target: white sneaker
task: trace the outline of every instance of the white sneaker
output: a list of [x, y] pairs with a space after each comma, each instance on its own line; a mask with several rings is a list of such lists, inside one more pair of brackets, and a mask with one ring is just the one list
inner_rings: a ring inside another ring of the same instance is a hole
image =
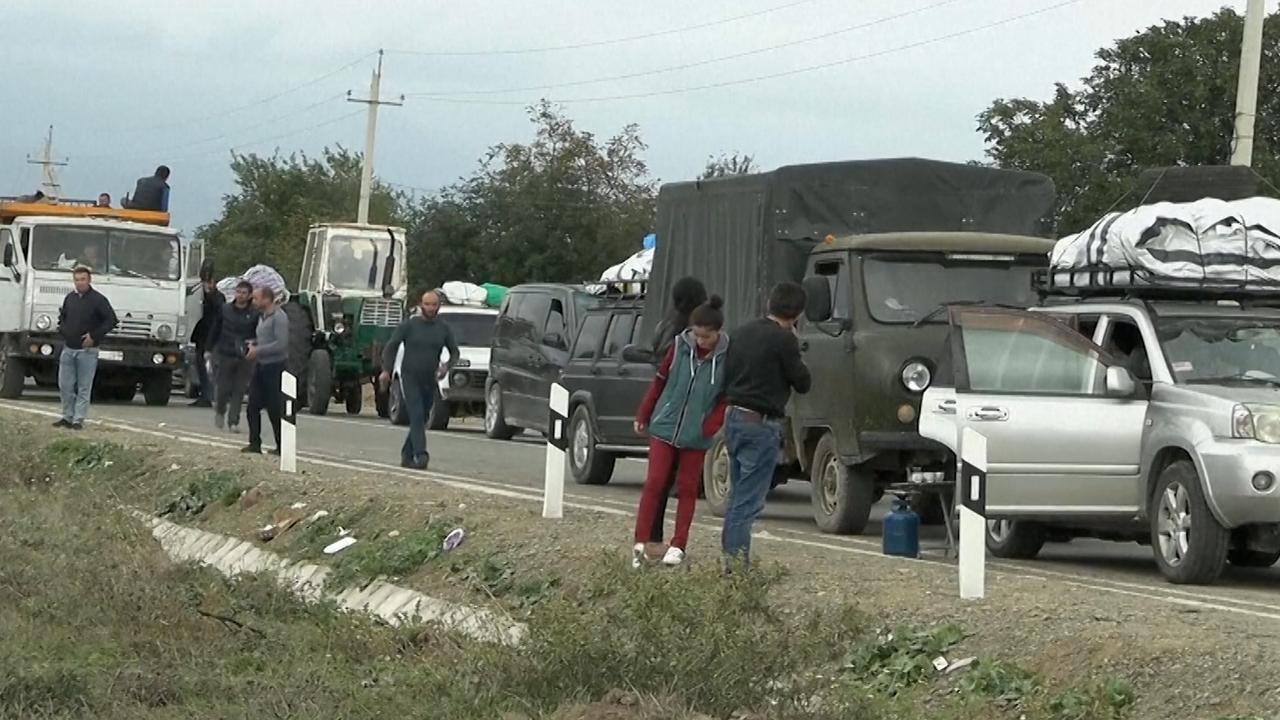
[[667, 551], [662, 561], [663, 564], [670, 567], [676, 567], [682, 565], [685, 559], [685, 551], [672, 545]]
[[633, 550], [631, 566], [634, 569], [638, 569], [643, 566], [645, 559], [645, 543], [638, 543], [633, 546]]

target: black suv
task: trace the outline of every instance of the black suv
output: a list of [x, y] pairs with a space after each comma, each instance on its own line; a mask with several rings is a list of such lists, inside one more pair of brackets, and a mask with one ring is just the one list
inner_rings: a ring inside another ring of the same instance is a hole
[[485, 388], [485, 431], [488, 438], [509, 439], [522, 429], [536, 430], [545, 434], [548, 430], [550, 389], [569, 360], [571, 343], [586, 313], [600, 301], [580, 286], [557, 284], [527, 284], [512, 288], [501, 306], [492, 342], [489, 376]]
[[635, 413], [654, 376], [655, 368], [652, 363], [623, 359], [623, 349], [637, 342], [642, 325], [643, 297], [634, 295], [603, 299], [597, 307], [587, 311], [560, 381], [570, 395], [569, 445], [568, 462], [574, 480], [580, 484], [599, 485], [609, 483], [616, 459], [621, 456], [643, 456], [647, 454], [647, 437], [635, 434], [633, 426]]

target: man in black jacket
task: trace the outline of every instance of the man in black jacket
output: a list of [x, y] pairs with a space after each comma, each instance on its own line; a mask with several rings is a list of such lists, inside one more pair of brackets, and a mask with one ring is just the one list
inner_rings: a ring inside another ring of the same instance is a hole
[[210, 334], [209, 345], [215, 356], [215, 425], [221, 429], [225, 423], [232, 432], [238, 432], [242, 401], [252, 379], [254, 363], [245, 356], [249, 345], [255, 338], [258, 315], [251, 302], [253, 287], [249, 282], [241, 280], [237, 285], [233, 302], [221, 305], [219, 318]]
[[203, 294], [201, 319], [194, 326], [191, 338], [194, 343], [199, 383], [199, 397], [191, 406], [207, 408], [211, 407], [214, 396], [214, 383], [210, 377], [208, 366], [211, 357], [205, 357], [209, 353], [225, 299], [212, 279], [202, 280], [202, 290]]
[[161, 165], [156, 170], [153, 176], [140, 178], [137, 182], [133, 195], [126, 198], [123, 206], [130, 209], [146, 210], [168, 212], [170, 186], [166, 183], [170, 175], [170, 170], [167, 166]]
[[53, 425], [73, 429], [82, 429], [91, 401], [91, 393], [97, 368], [99, 347], [106, 335], [117, 326], [117, 318], [109, 300], [91, 287], [91, 271], [81, 265], [73, 270], [75, 290], [66, 296], [59, 313], [59, 333], [64, 344], [60, 354], [58, 380], [62, 403], [62, 417]]

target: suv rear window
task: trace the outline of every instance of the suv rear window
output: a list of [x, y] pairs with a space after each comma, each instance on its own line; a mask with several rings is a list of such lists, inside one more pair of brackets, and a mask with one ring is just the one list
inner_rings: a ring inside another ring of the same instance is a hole
[[608, 336], [603, 353], [603, 357], [615, 358], [620, 356], [623, 348], [631, 342], [636, 315], [628, 313], [615, 315], [609, 329]]
[[609, 320], [609, 314], [592, 314], [585, 319], [574, 348], [572, 360], [596, 360]]

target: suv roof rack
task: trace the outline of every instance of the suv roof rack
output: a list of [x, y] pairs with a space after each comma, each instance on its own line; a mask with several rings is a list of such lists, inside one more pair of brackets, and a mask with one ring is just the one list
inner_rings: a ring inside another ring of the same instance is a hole
[[618, 280], [594, 280], [584, 281], [580, 284], [595, 295], [615, 299], [644, 299], [647, 289], [648, 279], [620, 279]]
[[1068, 298], [1107, 298], [1149, 300], [1225, 300], [1280, 301], [1280, 284], [1251, 281], [1216, 280], [1212, 279], [1194, 280], [1160, 276], [1141, 269], [1100, 267], [1065, 270], [1043, 269], [1035, 271], [1032, 276], [1033, 288], [1043, 300], [1051, 297]]

